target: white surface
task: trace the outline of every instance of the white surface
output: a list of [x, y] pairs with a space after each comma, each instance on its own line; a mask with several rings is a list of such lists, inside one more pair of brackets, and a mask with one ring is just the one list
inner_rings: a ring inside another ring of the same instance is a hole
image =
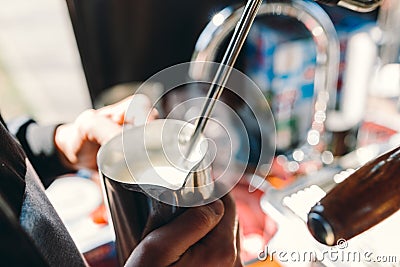
[[101, 204], [102, 200], [101, 191], [97, 184], [90, 180], [77, 177], [67, 177], [63, 178], [59, 178], [52, 183], [46, 191], [46, 194], [57, 211], [62, 220], [66, 223], [78, 220], [88, 216]]
[[101, 225], [95, 224], [90, 218], [86, 218], [66, 225], [67, 229], [78, 248], [81, 253], [87, 252], [102, 245], [110, 242], [115, 240], [114, 232], [110, 224], [106, 225]]
[[52, 183], [50, 187], [45, 192], [62, 220], [80, 252], [84, 253], [116, 239], [111, 224], [95, 224], [89, 215], [102, 203], [102, 197], [100, 189], [97, 184], [90, 180], [78, 177], [70, 176], [72, 177], [59, 178]]

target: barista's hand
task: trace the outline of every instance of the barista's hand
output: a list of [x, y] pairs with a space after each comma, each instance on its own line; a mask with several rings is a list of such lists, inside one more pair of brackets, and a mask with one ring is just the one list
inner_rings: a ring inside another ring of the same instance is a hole
[[[136, 125], [143, 124], [151, 108], [151, 104], [148, 98], [143, 95], [134, 95], [136, 96], [126, 98], [118, 103], [101, 108], [97, 110], [87, 110], [80, 114], [73, 123], [61, 125], [56, 129], [55, 136], [55, 144], [65, 165], [73, 169], [85, 168], [96, 169], [96, 155], [99, 147], [121, 131], [123, 123], [130, 123]], [[125, 112], [130, 104], [132, 105], [130, 110], [131, 118], [125, 118]], [[150, 113], [149, 119], [153, 119], [158, 115], [154, 108]]]
[[142, 240], [132, 253], [124, 266], [159, 267], [174, 266], [178, 267], [185, 266], [210, 266], [214, 267], [219, 266], [223, 267], [242, 266], [239, 254], [239, 246], [238, 227], [234, 201], [230, 196], [225, 196], [222, 200], [218, 200], [208, 205], [188, 209], [170, 223], [151, 232]]

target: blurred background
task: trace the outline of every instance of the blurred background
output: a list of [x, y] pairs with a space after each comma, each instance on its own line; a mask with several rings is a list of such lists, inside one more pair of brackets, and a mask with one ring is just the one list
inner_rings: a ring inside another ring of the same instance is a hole
[[41, 0], [34, 3], [26, 3], [22, 1], [1, 1], [0, 22], [0, 104], [3, 116], [8, 119], [21, 115], [30, 115], [45, 123], [73, 120], [79, 112], [91, 106], [90, 99], [69, 15], [64, 1], [53, 1]]

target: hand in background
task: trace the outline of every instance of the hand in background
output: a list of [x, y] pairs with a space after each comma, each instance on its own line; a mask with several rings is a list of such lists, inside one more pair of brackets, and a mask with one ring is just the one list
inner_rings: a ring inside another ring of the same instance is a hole
[[[139, 125], [144, 123], [150, 111], [149, 119], [152, 120], [157, 116], [157, 111], [152, 109], [150, 100], [145, 95], [134, 95], [133, 97], [129, 97], [115, 104], [104, 107], [97, 110], [92, 109], [82, 112], [73, 123], [61, 125], [56, 129], [55, 136], [55, 144], [65, 165], [73, 169], [86, 168], [97, 170], [96, 157], [99, 147], [121, 131], [123, 123], [130, 123], [134, 125]], [[132, 105], [130, 110], [133, 117], [129, 118], [125, 118], [125, 113], [129, 105]]]
[[235, 208], [235, 203], [229, 195], [208, 205], [186, 209], [186, 211], [169, 223], [149, 233], [139, 244], [134, 250], [124, 266], [139, 266], [144, 267], [148, 266], [157, 267], [174, 266], [178, 267], [185, 266], [200, 266], [205, 267], [210, 266], [215, 267], [219, 266], [223, 267], [242, 266], [239, 254], [239, 242], [237, 218]]

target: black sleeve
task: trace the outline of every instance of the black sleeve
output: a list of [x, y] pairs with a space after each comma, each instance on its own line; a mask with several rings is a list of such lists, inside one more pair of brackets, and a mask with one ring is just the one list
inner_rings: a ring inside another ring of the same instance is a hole
[[54, 138], [55, 130], [58, 125], [42, 126], [38, 125], [34, 120], [27, 118], [20, 118], [6, 123], [10, 132], [18, 139], [30, 161], [38, 174], [42, 182], [45, 187], [49, 186], [55, 177], [73, 171], [73, 170], [66, 168], [62, 163], [54, 143]]

